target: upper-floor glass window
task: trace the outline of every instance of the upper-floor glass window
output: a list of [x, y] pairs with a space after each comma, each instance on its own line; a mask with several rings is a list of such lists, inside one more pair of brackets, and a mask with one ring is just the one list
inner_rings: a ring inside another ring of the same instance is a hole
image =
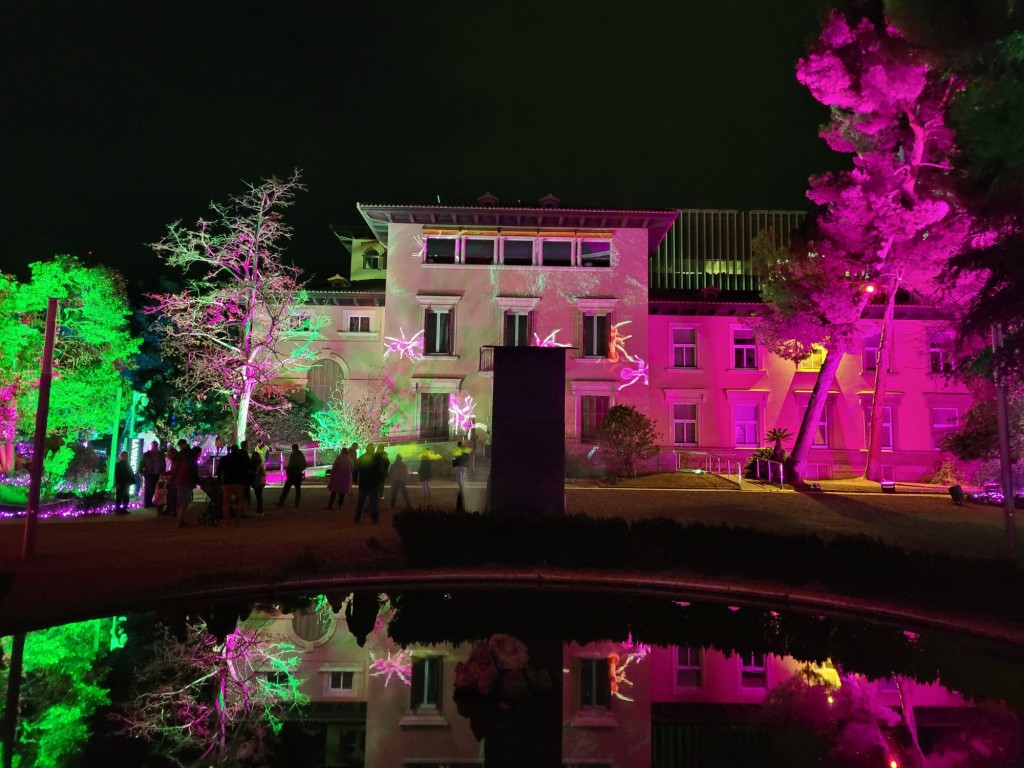
[[353, 333], [371, 333], [371, 320], [369, 315], [349, 315], [348, 320], [348, 332]]
[[821, 346], [816, 344], [811, 347], [810, 354], [798, 363], [798, 369], [802, 371], [809, 371], [816, 372], [821, 370], [827, 355], [827, 350]]
[[503, 239], [503, 263], [512, 266], [529, 266], [533, 265], [534, 245], [533, 239], [507, 239]]
[[609, 332], [608, 315], [603, 313], [588, 313], [583, 316], [583, 357], [607, 357], [608, 353]]
[[946, 334], [936, 334], [931, 336], [929, 343], [929, 360], [930, 372], [935, 373], [948, 373], [952, 371], [952, 339]]
[[413, 659], [410, 686], [410, 709], [414, 711], [429, 710], [437, 711], [440, 707], [441, 699], [443, 665], [444, 661], [442, 656], [424, 656]]
[[572, 242], [567, 240], [543, 240], [541, 249], [543, 266], [567, 267], [572, 265]]
[[427, 308], [425, 312], [424, 335], [424, 355], [447, 355], [452, 354], [453, 346], [453, 319], [454, 311], [449, 309], [433, 309]]
[[699, 648], [681, 646], [677, 649], [676, 666], [676, 678], [675, 683], [677, 689], [690, 688], [700, 688], [702, 684], [702, 673], [701, 652]]
[[757, 369], [756, 343], [754, 331], [747, 329], [735, 329], [732, 333], [733, 359], [733, 368], [738, 369]]
[[517, 346], [524, 347], [530, 345], [530, 312], [522, 310], [509, 310], [505, 312], [503, 346]]
[[447, 237], [428, 237], [425, 244], [426, 252], [426, 262], [432, 264], [456, 264], [456, 257], [457, 243], [455, 238]]
[[767, 683], [766, 666], [766, 655], [763, 653], [746, 653], [741, 656], [741, 687], [746, 688], [765, 688]]
[[610, 682], [610, 667], [608, 658], [600, 658], [596, 659], [580, 659], [580, 676], [580, 709], [604, 709], [609, 706], [611, 689]]
[[495, 263], [495, 251], [496, 241], [491, 238], [466, 238], [464, 242], [464, 263], [471, 265], [489, 265]]
[[673, 328], [671, 332], [672, 336], [672, 364], [674, 368], [697, 368], [697, 357], [696, 328]]
[[580, 262], [583, 267], [609, 267], [611, 263], [611, 240], [582, 240], [580, 243]]
[[380, 270], [386, 268], [382, 254], [375, 250], [371, 249], [364, 252], [363, 257], [363, 269], [368, 270]]
[[877, 370], [879, 352], [880, 338], [878, 334], [864, 338], [863, 347], [863, 370], [866, 372], [873, 372]]

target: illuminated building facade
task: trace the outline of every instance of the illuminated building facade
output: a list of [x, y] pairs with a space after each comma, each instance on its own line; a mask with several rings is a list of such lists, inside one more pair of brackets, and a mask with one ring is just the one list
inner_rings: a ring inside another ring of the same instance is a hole
[[[760, 231], [787, 232], [800, 223], [801, 213], [784, 211], [617, 211], [564, 209], [552, 197], [539, 207], [359, 205], [375, 238], [348, 238], [353, 272], [378, 279], [312, 295], [313, 301], [333, 316], [322, 346], [323, 369], [309, 371], [307, 385], [324, 390], [333, 380], [387, 381], [399, 410], [392, 439], [444, 443], [466, 438], [474, 425], [485, 442], [491, 421], [493, 347], [503, 344], [566, 347], [565, 415], [568, 471], [573, 474], [603, 473], [602, 452], [592, 453], [598, 426], [611, 405], [631, 404], [654, 419], [662, 436], [661, 451], [647, 468], [668, 470], [684, 466], [733, 466], [764, 445], [766, 431], [778, 427], [797, 432], [823, 358], [817, 354], [798, 364], [778, 358], [760, 345], [748, 322], [758, 306], [758, 286], [750, 264], [750, 239]], [[959, 424], [972, 400], [965, 387], [949, 380], [951, 332], [940, 316], [921, 307], [899, 305], [893, 327], [889, 384], [883, 419], [883, 478], [913, 482], [930, 479], [946, 456], [938, 447], [943, 436]], [[882, 307], [866, 308], [860, 340], [842, 362], [814, 437], [807, 479], [852, 477], [863, 473]]]

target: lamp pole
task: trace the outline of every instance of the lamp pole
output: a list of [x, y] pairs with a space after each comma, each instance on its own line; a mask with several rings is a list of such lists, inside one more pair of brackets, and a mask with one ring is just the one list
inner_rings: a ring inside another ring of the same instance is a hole
[[1001, 477], [1003, 496], [1004, 517], [1008, 556], [1015, 561], [1017, 557], [1017, 545], [1015, 527], [1015, 500], [1012, 470], [1009, 429], [1009, 415], [1005, 377], [1002, 372], [999, 352], [1003, 349], [1003, 331], [1000, 324], [993, 324], [992, 329], [992, 345], [994, 356], [994, 376], [996, 388], [997, 419]]
[[40, 376], [29, 490], [25, 522], [22, 558], [27, 560], [32, 556], [34, 547], [34, 531], [39, 509], [46, 431], [52, 375], [52, 367], [57, 308], [57, 300], [51, 297], [48, 301], [46, 320], [44, 346]]

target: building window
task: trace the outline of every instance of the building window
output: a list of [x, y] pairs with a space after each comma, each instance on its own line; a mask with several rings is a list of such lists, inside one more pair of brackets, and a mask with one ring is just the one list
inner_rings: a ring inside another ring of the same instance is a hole
[[933, 447], [938, 450], [942, 449], [944, 439], [958, 428], [959, 424], [959, 416], [957, 408], [945, 407], [931, 407], [932, 443]]
[[672, 350], [672, 364], [674, 368], [697, 368], [696, 328], [673, 328], [671, 332]]
[[829, 415], [829, 409], [827, 405], [823, 409], [814, 433], [812, 443], [812, 447], [827, 448], [830, 444]]
[[580, 243], [580, 258], [582, 267], [609, 267], [611, 260], [611, 240], [582, 240]]
[[385, 269], [385, 264], [381, 253], [375, 250], [371, 249], [364, 252], [362, 257], [363, 267], [364, 270], [380, 270]]
[[495, 250], [496, 240], [488, 238], [466, 238], [464, 242], [464, 263], [468, 265], [490, 265], [495, 263]]
[[324, 687], [324, 694], [328, 696], [347, 696], [354, 694], [355, 682], [355, 671], [351, 670], [331, 670], [323, 673]]
[[504, 239], [502, 243], [503, 264], [513, 266], [532, 266], [534, 257], [534, 241], [531, 239]]
[[544, 240], [541, 244], [541, 251], [542, 265], [546, 267], [567, 267], [572, 266], [572, 242], [565, 240]]
[[754, 331], [747, 329], [737, 329], [732, 332], [733, 363], [735, 369], [757, 369], [756, 343]]
[[878, 334], [865, 338], [863, 344], [863, 372], [875, 372], [877, 368], [879, 353], [880, 338]]
[[677, 689], [702, 688], [702, 675], [701, 652], [699, 648], [687, 647], [677, 647], [675, 684]]
[[948, 373], [952, 371], [951, 339], [948, 335], [942, 334], [931, 336], [929, 343], [929, 360], [931, 373]]
[[425, 244], [425, 253], [426, 263], [431, 264], [456, 264], [457, 243], [455, 238], [433, 237], [427, 237]]
[[450, 309], [435, 309], [429, 308], [425, 310], [424, 331], [424, 355], [451, 355], [453, 349], [452, 336], [454, 311]]
[[676, 445], [697, 446], [697, 405], [689, 403], [676, 403], [672, 405], [673, 437], [673, 443]]
[[421, 439], [445, 441], [449, 439], [448, 393], [428, 392], [420, 394], [420, 435]]
[[760, 442], [760, 432], [758, 414], [758, 406], [754, 404], [741, 404], [734, 405], [735, 442], [737, 447], [759, 446]]
[[269, 671], [265, 673], [265, 678], [268, 685], [280, 687], [288, 685], [289, 681], [289, 676], [287, 672], [281, 671]]
[[[890, 450], [893, 450], [893, 410], [892, 406], [884, 406], [882, 420], [882, 441], [881, 448]], [[871, 415], [873, 410], [869, 405], [865, 410], [865, 445], [869, 447], [870, 443]]]
[[443, 657], [439, 656], [424, 656], [413, 659], [410, 696], [410, 709], [415, 712], [430, 711], [436, 711], [440, 709], [440, 695], [442, 687]]
[[746, 653], [741, 656], [741, 688], [763, 689], [766, 688], [767, 679], [766, 672], [766, 657], [764, 653]]
[[504, 318], [504, 326], [503, 345], [523, 347], [530, 345], [530, 312], [520, 310], [506, 310]]
[[585, 313], [583, 317], [583, 357], [604, 358], [608, 356], [609, 328], [608, 315], [603, 313]]
[[363, 315], [350, 315], [348, 318], [348, 332], [353, 333], [371, 333], [371, 321], [369, 316]]
[[611, 689], [610, 682], [610, 666], [608, 658], [598, 658], [596, 659], [581, 659], [579, 668], [580, 676], [580, 709], [607, 709], [609, 705]]
[[600, 426], [610, 407], [610, 395], [582, 395], [580, 399], [581, 407], [581, 439], [593, 439], [597, 437]]
[[820, 345], [814, 344], [811, 348], [809, 356], [798, 362], [798, 370], [816, 372], [820, 371], [827, 355], [827, 351]]
[[331, 359], [320, 359], [307, 371], [307, 387], [319, 403], [327, 403], [330, 399], [341, 387], [343, 379], [342, 369], [339, 363]]

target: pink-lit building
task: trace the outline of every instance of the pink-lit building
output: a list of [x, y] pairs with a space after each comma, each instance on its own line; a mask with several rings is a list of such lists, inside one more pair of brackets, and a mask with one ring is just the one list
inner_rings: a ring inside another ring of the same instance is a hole
[[[810, 670], [831, 687], [858, 686], [882, 709], [892, 710], [897, 721], [904, 705], [914, 707], [919, 728], [939, 735], [971, 724], [970, 701], [937, 683], [924, 684], [901, 678], [902, 698], [894, 680], [839, 673], [828, 661], [816, 665], [768, 653], [729, 653], [706, 647], [635, 645], [608, 641], [562, 645], [560, 679], [562, 765], [622, 768], [657, 765], [687, 765], [727, 747], [734, 756], [748, 753], [750, 765], [765, 734], [757, 729], [768, 693], [802, 670]], [[323, 765], [368, 768], [403, 768], [424, 765], [483, 766], [484, 746], [474, 735], [469, 719], [459, 712], [454, 685], [456, 664], [468, 659], [473, 644], [399, 647], [386, 636], [387, 610], [361, 648], [347, 626], [343, 611], [335, 612], [325, 600], [297, 613], [264, 613], [245, 622], [260, 626], [263, 640], [293, 645], [299, 662], [294, 670], [310, 703], [286, 716], [308, 733], [320, 733]], [[533, 706], [529, 701], [511, 700], [510, 709]]]
[[[392, 438], [443, 443], [465, 438], [472, 424], [483, 442], [491, 425], [494, 345], [557, 345], [566, 347], [565, 434], [569, 474], [604, 472], [601, 451], [592, 456], [593, 438], [606, 411], [615, 404], [631, 404], [655, 419], [661, 435], [661, 451], [648, 468], [732, 467], [765, 444], [766, 431], [778, 427], [797, 432], [822, 360], [818, 353], [798, 364], [778, 358], [760, 345], [749, 323], [758, 306], [757, 281], [750, 264], [750, 240], [758, 231], [788, 232], [801, 220], [802, 213], [779, 211], [625, 211], [563, 209], [550, 197], [537, 207], [453, 206], [359, 205], [374, 237], [346, 238], [354, 273], [367, 279], [311, 294], [318, 310], [332, 314], [320, 348], [322, 364], [305, 374], [307, 386], [318, 393], [350, 381], [349, 392], [383, 379], [393, 386], [398, 420]], [[891, 366], [883, 423], [883, 477], [896, 481], [928, 481], [947, 457], [938, 447], [941, 437], [959, 424], [972, 399], [966, 389], [948, 378], [950, 331], [940, 316], [919, 306], [899, 305], [892, 331]], [[859, 343], [842, 361], [815, 436], [808, 468], [808, 479], [852, 477], [863, 473], [882, 307], [867, 307]]]

